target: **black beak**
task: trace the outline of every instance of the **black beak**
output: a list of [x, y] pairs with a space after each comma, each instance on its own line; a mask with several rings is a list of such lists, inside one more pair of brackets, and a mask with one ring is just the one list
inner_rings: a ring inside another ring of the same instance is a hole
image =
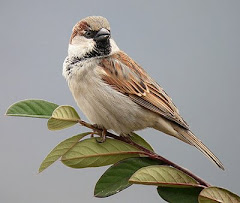
[[94, 38], [95, 41], [100, 42], [104, 41], [110, 38], [110, 31], [106, 30], [108, 29], [103, 28], [101, 29], [97, 32], [97, 33]]

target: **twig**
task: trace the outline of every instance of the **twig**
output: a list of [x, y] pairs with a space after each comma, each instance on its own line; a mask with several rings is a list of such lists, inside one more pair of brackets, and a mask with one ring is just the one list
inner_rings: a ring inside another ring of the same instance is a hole
[[[159, 160], [167, 165], [171, 166], [183, 172], [191, 177], [197, 181], [198, 181], [201, 186], [207, 187], [211, 186], [211, 185], [199, 177], [194, 174], [190, 171], [178, 165], [159, 155], [154, 152], [153, 152], [134, 142], [129, 138], [128, 137], [118, 136], [109, 132], [107, 132], [106, 136], [115, 139], [122, 141], [131, 145], [144, 152], [144, 155], [148, 156], [150, 158]], [[102, 135], [103, 130], [100, 128], [81, 120], [78, 122], [83, 126], [84, 126], [93, 130], [95, 134]]]

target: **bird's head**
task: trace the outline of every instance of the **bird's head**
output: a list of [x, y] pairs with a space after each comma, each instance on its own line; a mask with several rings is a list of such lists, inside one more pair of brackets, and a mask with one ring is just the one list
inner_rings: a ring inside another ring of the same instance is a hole
[[99, 16], [91, 16], [83, 19], [76, 24], [73, 28], [72, 33], [69, 44], [69, 48], [68, 52], [69, 56], [77, 57], [82, 58], [89, 58], [105, 56], [109, 55], [113, 52], [114, 52], [119, 49], [118, 48], [114, 41], [111, 38], [110, 26], [109, 23], [106, 18]]

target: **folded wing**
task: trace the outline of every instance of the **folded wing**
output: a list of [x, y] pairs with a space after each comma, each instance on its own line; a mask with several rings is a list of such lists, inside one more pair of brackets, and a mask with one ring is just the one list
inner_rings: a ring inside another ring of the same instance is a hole
[[125, 95], [128, 95], [135, 103], [160, 115], [178, 124], [184, 128], [189, 129], [187, 124], [180, 115], [178, 110], [173, 103], [171, 99], [165, 92], [154, 80], [150, 78], [144, 70], [134, 61], [123, 52], [119, 52], [109, 57], [103, 59], [100, 65], [103, 71], [102, 78], [105, 82], [110, 85], [116, 90], [120, 92]]

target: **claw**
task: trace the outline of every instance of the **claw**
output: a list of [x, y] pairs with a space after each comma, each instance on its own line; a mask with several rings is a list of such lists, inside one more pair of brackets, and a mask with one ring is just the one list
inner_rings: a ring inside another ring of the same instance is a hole
[[107, 131], [104, 127], [102, 130], [102, 133], [100, 139], [96, 139], [97, 142], [100, 143], [104, 143], [106, 141], [106, 137]]
[[[93, 138], [95, 134], [99, 134], [97, 132], [97, 130], [93, 130], [93, 132], [91, 134], [91, 138]], [[97, 124], [93, 124], [94, 128], [100, 129], [98, 128], [100, 128]]]
[[90, 135], [91, 139], [92, 138], [94, 137], [95, 131], [93, 131]]

